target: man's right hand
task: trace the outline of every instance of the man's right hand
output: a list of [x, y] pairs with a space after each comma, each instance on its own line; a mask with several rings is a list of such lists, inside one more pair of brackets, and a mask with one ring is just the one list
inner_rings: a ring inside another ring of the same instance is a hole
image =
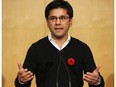
[[19, 68], [18, 75], [18, 79], [20, 83], [24, 84], [28, 82], [30, 80], [34, 78], [32, 77], [34, 77], [32, 72], [30, 71], [27, 70], [29, 69], [24, 69], [19, 61], [17, 64]]

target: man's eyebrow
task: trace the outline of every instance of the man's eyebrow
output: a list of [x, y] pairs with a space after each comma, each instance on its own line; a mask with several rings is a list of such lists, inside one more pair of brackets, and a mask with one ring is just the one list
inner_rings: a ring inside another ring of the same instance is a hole
[[52, 15], [54, 16], [48, 16], [51, 17], [59, 17], [66, 16], [68, 15], [64, 15], [56, 16]]

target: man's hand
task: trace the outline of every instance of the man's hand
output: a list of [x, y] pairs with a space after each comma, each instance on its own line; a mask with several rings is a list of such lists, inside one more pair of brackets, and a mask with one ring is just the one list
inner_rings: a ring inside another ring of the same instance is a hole
[[29, 72], [28, 69], [24, 69], [19, 61], [17, 64], [19, 68], [18, 75], [18, 79], [20, 82], [20, 83], [24, 84], [28, 82], [29, 80], [33, 79], [33, 74], [30, 70]]
[[101, 67], [101, 65], [98, 65], [96, 69], [91, 73], [92, 72], [86, 72], [88, 73], [84, 74], [83, 79], [87, 82], [92, 85], [98, 84], [100, 78], [99, 75], [99, 70]]

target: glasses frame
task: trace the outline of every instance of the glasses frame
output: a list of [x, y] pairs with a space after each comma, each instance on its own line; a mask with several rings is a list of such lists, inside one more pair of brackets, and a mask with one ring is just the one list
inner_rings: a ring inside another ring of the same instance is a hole
[[53, 16], [48, 17], [48, 20], [54, 22], [56, 22], [58, 19], [63, 22], [69, 19], [69, 16], [65, 16], [63, 15], [59, 17]]

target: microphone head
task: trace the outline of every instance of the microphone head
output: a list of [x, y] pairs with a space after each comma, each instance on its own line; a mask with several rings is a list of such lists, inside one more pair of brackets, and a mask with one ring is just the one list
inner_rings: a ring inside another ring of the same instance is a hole
[[57, 52], [60, 54], [64, 53], [64, 51], [62, 50]]

